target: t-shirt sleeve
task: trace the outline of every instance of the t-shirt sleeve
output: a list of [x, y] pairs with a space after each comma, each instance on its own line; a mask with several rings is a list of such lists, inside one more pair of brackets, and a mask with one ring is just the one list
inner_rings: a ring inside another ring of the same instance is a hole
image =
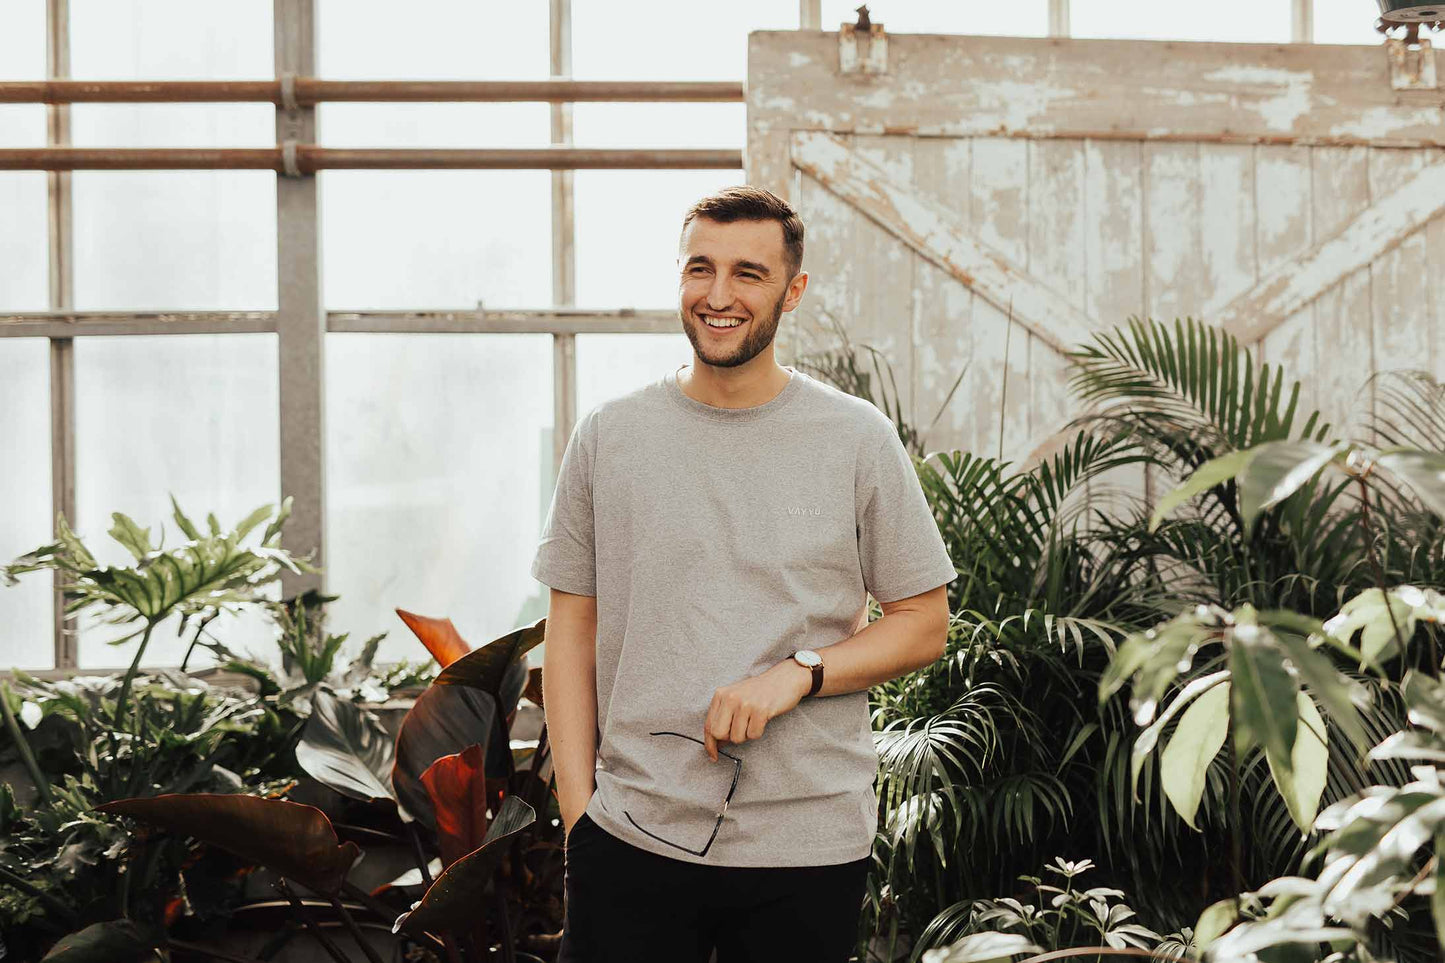
[[595, 450], [595, 410], [578, 420], [566, 446], [548, 514], [531, 568], [531, 575], [538, 581], [567, 593], [592, 596], [596, 595], [596, 562], [592, 489], [592, 467]]
[[890, 423], [886, 435], [871, 455], [861, 454], [856, 496], [858, 547], [865, 588], [878, 602], [890, 602], [920, 594], [957, 579], [957, 573], [924, 493], [913, 460]]

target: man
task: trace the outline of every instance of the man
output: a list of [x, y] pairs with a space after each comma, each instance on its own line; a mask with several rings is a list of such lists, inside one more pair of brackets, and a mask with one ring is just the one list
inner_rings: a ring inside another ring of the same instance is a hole
[[[844, 963], [855, 943], [878, 812], [867, 688], [928, 664], [942, 655], [949, 621], [945, 585], [957, 577], [908, 455], [891, 421], [875, 407], [774, 360], [774, 339], [781, 315], [796, 308], [807, 286], [801, 221], [786, 201], [763, 189], [735, 186], [697, 202], [684, 218], [679, 257], [679, 315], [695, 359], [641, 390], [601, 404], [580, 419], [570, 438], [531, 575], [552, 587], [544, 650], [544, 703], [566, 841], [565, 922], [559, 961], [709, 960]], [[866, 619], [868, 591], [879, 601], [885, 616], [855, 632]]]

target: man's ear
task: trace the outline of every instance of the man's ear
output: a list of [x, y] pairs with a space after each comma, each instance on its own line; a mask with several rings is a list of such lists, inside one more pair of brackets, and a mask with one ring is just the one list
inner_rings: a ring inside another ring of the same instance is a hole
[[801, 300], [807, 285], [809, 277], [806, 272], [799, 272], [789, 283], [788, 291], [785, 298], [783, 311], [792, 311]]

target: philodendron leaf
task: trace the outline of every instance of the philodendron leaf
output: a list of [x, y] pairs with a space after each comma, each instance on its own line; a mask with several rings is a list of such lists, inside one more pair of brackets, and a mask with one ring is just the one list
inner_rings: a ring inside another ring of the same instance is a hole
[[463, 686], [440, 686], [433, 684], [417, 698], [401, 724], [390, 779], [397, 798], [407, 813], [432, 830], [438, 829], [432, 798], [423, 782], [423, 774], [440, 759], [478, 746], [487, 774], [505, 773], [507, 737], [499, 720], [495, 700], [487, 693]]
[[469, 653], [472, 648], [462, 637], [449, 618], [438, 618], [419, 615], [396, 607], [396, 612], [424, 645], [442, 669]]
[[60, 938], [43, 959], [43, 963], [133, 963], [155, 959], [155, 940], [132, 921], [123, 919], [96, 923]]
[[1298, 713], [1297, 732], [1289, 767], [1279, 766], [1275, 759], [1267, 753], [1268, 763], [1278, 788], [1296, 825], [1306, 834], [1312, 830], [1328, 774], [1328, 755], [1327, 732], [1324, 721], [1310, 697], [1302, 691], [1297, 696]]
[[[542, 618], [530, 625], [515, 630], [484, 645], [451, 663], [436, 678], [434, 684], [466, 686], [488, 693], [510, 709], [515, 704], [527, 682], [527, 673], [524, 666], [519, 674], [514, 667], [524, 654], [543, 642], [546, 619]], [[513, 677], [515, 693], [504, 692], [504, 681], [509, 675]]]
[[1229, 929], [1239, 917], [1239, 901], [1237, 897], [1222, 900], [1210, 905], [1201, 914], [1194, 928], [1195, 953], [1202, 956], [1210, 945]]
[[1163, 519], [1182, 503], [1195, 496], [1236, 477], [1247, 467], [1254, 456], [1255, 449], [1227, 453], [1205, 463], [1178, 487], [1167, 493], [1161, 498], [1150, 519], [1149, 532], [1155, 531]]
[[1374, 462], [1408, 485], [1433, 513], [1445, 519], [1445, 456], [1439, 453], [1409, 449], [1390, 449], [1377, 456]]
[[1137, 784], [1140, 772], [1148, 754], [1152, 752], [1165, 726], [1195, 699], [1228, 679], [1228, 670], [1221, 670], [1194, 680], [1184, 687], [1160, 716], [1137, 737], [1131, 752], [1131, 790], [1137, 800]]
[[306, 772], [327, 786], [345, 795], [363, 800], [396, 798], [387, 780], [393, 759], [393, 745], [391, 737], [375, 718], [350, 701], [340, 699], [324, 689], [317, 689], [312, 696], [312, 712], [295, 751], [297, 761]]
[[922, 963], [1001, 963], [1017, 955], [1028, 953], [1041, 953], [1042, 949], [1021, 935], [996, 932], [974, 933], [948, 946], [929, 950], [923, 954]]
[[405, 929], [411, 932], [451, 933], [464, 930], [474, 922], [481, 897], [504, 855], [511, 837], [535, 821], [535, 811], [517, 796], [508, 796], [490, 825], [481, 846], [449, 866], [410, 911], [399, 916], [393, 926], [393, 934]]
[[1263, 444], [1249, 450], [1254, 454], [1239, 477], [1240, 505], [1241, 516], [1247, 527], [1252, 527], [1258, 515], [1296, 492], [1348, 446], [1341, 444], [1327, 445], [1306, 441], [1276, 441]]
[[98, 811], [128, 816], [172, 832], [187, 835], [230, 852], [325, 893], [336, 893], [361, 852], [355, 842], [340, 843], [328, 818], [317, 808], [284, 800], [245, 795], [193, 793], [118, 800], [96, 807]]
[[1249, 745], [1260, 744], [1284, 766], [1291, 761], [1296, 738], [1298, 709], [1297, 696], [1298, 684], [1285, 667], [1283, 653], [1275, 644], [1272, 634], [1256, 625], [1237, 625], [1233, 631], [1230, 660], [1237, 757], [1242, 758]]
[[1226, 681], [1213, 686], [1197, 698], [1184, 713], [1161, 757], [1160, 777], [1165, 792], [1175, 809], [1190, 827], [1197, 829], [1195, 817], [1207, 780], [1209, 765], [1223, 745], [1229, 731], [1230, 683]]

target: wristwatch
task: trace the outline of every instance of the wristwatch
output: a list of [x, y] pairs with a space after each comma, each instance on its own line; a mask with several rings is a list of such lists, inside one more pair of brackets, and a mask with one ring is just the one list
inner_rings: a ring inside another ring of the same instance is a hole
[[824, 668], [822, 658], [816, 651], [805, 649], [796, 651], [791, 655], [794, 661], [810, 670], [812, 674], [812, 686], [807, 695], [812, 697], [820, 690], [823, 684]]

